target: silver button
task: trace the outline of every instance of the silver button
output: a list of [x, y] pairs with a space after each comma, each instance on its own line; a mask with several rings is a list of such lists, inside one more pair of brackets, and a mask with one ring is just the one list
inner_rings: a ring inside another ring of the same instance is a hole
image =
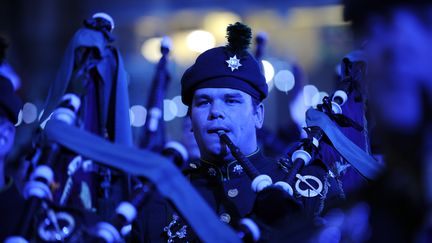
[[231, 219], [231, 216], [227, 213], [223, 213], [220, 215], [220, 219], [222, 222], [229, 223]]
[[196, 167], [198, 166], [194, 163], [190, 163], [189, 166], [194, 169], [198, 168]]
[[228, 190], [228, 196], [233, 198], [237, 196], [238, 194], [238, 189], [235, 188], [233, 189]]

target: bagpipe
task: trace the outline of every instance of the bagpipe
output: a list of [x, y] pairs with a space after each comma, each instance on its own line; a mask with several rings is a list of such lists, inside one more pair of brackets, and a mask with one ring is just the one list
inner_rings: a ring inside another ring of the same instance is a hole
[[[114, 214], [109, 221], [103, 220], [97, 215], [87, 215], [95, 213], [85, 212], [76, 208], [65, 207], [65, 202], [69, 196], [70, 189], [73, 185], [71, 178], [64, 186], [62, 196], [59, 202], [53, 200], [55, 165], [58, 161], [60, 153], [67, 148], [49, 138], [44, 132], [45, 139], [39, 149], [41, 151], [35, 160], [37, 165], [31, 173], [23, 191], [24, 198], [28, 201], [28, 206], [15, 234], [7, 239], [7, 242], [26, 242], [34, 240], [48, 242], [60, 241], [75, 242], [99, 241], [104, 242], [122, 242], [121, 230], [135, 219], [136, 213], [145, 201], [147, 194], [151, 192], [150, 188], [155, 191], [154, 185], [147, 183], [135, 190], [130, 200], [121, 202], [116, 208]], [[75, 94], [66, 94], [58, 108], [53, 113], [48, 123], [57, 122], [66, 126], [78, 135], [81, 130], [73, 127], [76, 123], [77, 114], [80, 106], [80, 99]], [[163, 153], [174, 162], [181, 163], [185, 158], [175, 148], [179, 145], [171, 144]], [[85, 161], [80, 155], [73, 158], [68, 167], [70, 175]], [[62, 130], [55, 129], [54, 133], [61, 134]]]
[[[5, 242], [27, 242], [35, 240], [35, 234], [38, 241], [62, 241], [70, 236], [79, 227], [78, 222], [81, 222], [77, 217], [73, 215], [74, 210], [58, 207], [53, 200], [53, 187], [55, 187], [54, 168], [62, 149], [59, 144], [45, 137], [39, 140], [39, 146], [32, 154], [35, 166], [24, 186], [23, 191], [23, 195], [27, 202], [27, 206], [14, 235], [7, 238]], [[79, 98], [73, 94], [65, 94], [58, 108], [56, 108], [50, 118], [66, 124], [70, 126], [75, 125], [77, 116], [81, 103]]]
[[[384, 166], [374, 159], [371, 155], [366, 114], [366, 98], [365, 87], [367, 68], [367, 63], [364, 56], [361, 51], [353, 51], [343, 58], [341, 65], [341, 81], [337, 84], [337, 89], [331, 97], [324, 97], [322, 104], [318, 105], [316, 109], [309, 109], [306, 113], [306, 122], [309, 127], [317, 126], [322, 130], [325, 135], [325, 146], [331, 146], [332, 151], [326, 153], [334, 159], [336, 154], [341, 157], [363, 178], [367, 180], [373, 180], [377, 178], [383, 170]], [[335, 176], [340, 173], [341, 167], [334, 169]], [[322, 149], [320, 153], [325, 153]]]
[[146, 121], [144, 128], [138, 142], [139, 147], [152, 150], [153, 151], [158, 152], [162, 151], [166, 142], [165, 129], [163, 122], [163, 101], [165, 97], [165, 94], [171, 78], [167, 69], [168, 57], [171, 47], [171, 41], [169, 37], [166, 36], [162, 38], [160, 47], [161, 57], [156, 67], [156, 71], [153, 78], [146, 106], [148, 110]]
[[[46, 122], [33, 151], [28, 159], [35, 167], [26, 186], [26, 197], [31, 206], [27, 209], [17, 232], [7, 242], [31, 241], [96, 242], [124, 242], [122, 231], [126, 230], [146, 200], [147, 196], [156, 190], [163, 196], [169, 200], [193, 228], [200, 239], [206, 242], [239, 242], [237, 235], [232, 229], [220, 222], [215, 214], [198, 194], [174, 164], [184, 164], [184, 154], [176, 143], [167, 143], [161, 155], [147, 150], [134, 148], [129, 144], [130, 126], [122, 127], [129, 114], [120, 119], [118, 115], [128, 111], [128, 101], [126, 96], [116, 95], [114, 109], [103, 109], [112, 104], [109, 97], [98, 99], [105, 94], [125, 91], [125, 83], [120, 56], [111, 46], [105, 48], [104, 44], [112, 40], [110, 31], [113, 27], [109, 18], [104, 20], [107, 16], [98, 14], [85, 22], [86, 28], [80, 30], [67, 49], [66, 58], [57, 77], [50, 90], [45, 111], [41, 119]], [[134, 191], [129, 198], [118, 203], [116, 207], [102, 217], [91, 209], [81, 207], [77, 208], [68, 203], [76, 196], [70, 193], [79, 186], [74, 178], [78, 171], [100, 171], [99, 168], [108, 168], [107, 173], [113, 169], [131, 176], [134, 181]], [[114, 72], [118, 75], [114, 78], [100, 71], [112, 64], [112, 60], [99, 60], [95, 52], [115, 54], [117, 65]], [[70, 155], [65, 171], [56, 171], [54, 167], [62, 163], [59, 159], [65, 152]], [[93, 77], [109, 79], [107, 83], [112, 82], [113, 86], [104, 88], [111, 90], [98, 89], [98, 81]], [[87, 43], [86, 34], [94, 35], [95, 39], [102, 38], [100, 43]], [[59, 185], [54, 178], [67, 175], [65, 182]], [[66, 90], [75, 91], [76, 95], [69, 94], [65, 95]], [[114, 122], [106, 118], [114, 116]], [[96, 113], [97, 119], [90, 119]], [[115, 115], [106, 114], [114, 111]], [[89, 92], [81, 92], [85, 89]]]
[[[361, 97], [362, 91], [359, 82], [364, 78], [366, 65], [358, 60], [358, 52], [343, 59], [343, 68], [342, 79], [333, 95], [323, 98], [323, 102], [315, 108], [310, 108], [306, 114], [307, 127], [304, 128], [308, 136], [293, 145], [288, 151], [287, 157], [280, 160], [281, 167], [286, 171], [286, 177], [274, 183], [268, 175], [261, 174], [239, 150], [224, 132], [220, 130], [219, 135], [222, 143], [227, 145], [233, 155], [242, 166], [252, 182], [251, 187], [257, 194], [252, 214], [259, 231], [267, 226], [273, 226], [285, 229], [290, 232], [288, 224], [280, 225], [289, 218], [303, 219], [311, 214], [307, 210], [311, 208], [316, 208], [311, 219], [322, 211], [319, 201], [334, 197], [340, 197], [342, 189], [336, 190], [332, 196], [329, 190], [329, 180], [334, 180], [333, 189], [338, 187], [335, 178], [344, 177], [331, 169], [335, 164], [334, 156], [342, 157], [360, 176], [369, 180], [375, 180], [385, 168], [368, 153], [368, 138], [364, 136], [365, 127], [363, 113], [357, 114], [356, 112], [363, 112], [365, 97]], [[313, 225], [312, 221], [306, 220], [299, 223], [306, 227]], [[357, 110], [353, 109], [356, 105], [363, 109]], [[329, 157], [328, 147], [332, 149]], [[286, 232], [279, 235], [289, 235]], [[317, 198], [312, 200], [307, 198]]]
[[[113, 19], [107, 13], [96, 13], [91, 18], [85, 19], [81, 28], [77, 30], [68, 45], [56, 77], [51, 84], [41, 121], [46, 121], [54, 109], [56, 109], [65, 93], [75, 93], [81, 101], [82, 106], [77, 116], [77, 126], [92, 133], [119, 144], [132, 145], [132, 131], [130, 126], [129, 111], [128, 79], [119, 50], [113, 45], [114, 39], [112, 32], [115, 26]], [[66, 184], [66, 191], [60, 195], [55, 195], [55, 198], [60, 197], [61, 205], [77, 204], [86, 209], [97, 208], [108, 213], [119, 198], [113, 196], [112, 191], [123, 191], [119, 197], [127, 197], [129, 178], [123, 173], [93, 162], [89, 160], [83, 161], [71, 153], [71, 157], [63, 156], [67, 162], [59, 165], [56, 169], [66, 172], [61, 174], [64, 178], [58, 178], [61, 184]], [[71, 177], [79, 178], [85, 197], [80, 198], [67, 196], [71, 193], [79, 193], [77, 188], [71, 186]]]
[[[303, 207], [302, 203], [298, 199], [294, 197], [293, 188], [294, 178], [298, 178], [309, 186], [309, 190], [318, 195], [323, 190], [322, 186], [317, 188], [306, 181], [307, 177], [304, 177], [297, 173], [310, 162], [311, 156], [304, 150], [298, 150], [293, 154], [294, 166], [290, 169], [283, 180], [273, 183], [273, 179], [268, 175], [260, 173], [258, 170], [230, 139], [226, 133], [219, 131], [218, 134], [222, 143], [226, 145], [235, 159], [240, 163], [248, 177], [251, 179], [251, 189], [257, 194], [254, 205], [249, 217], [244, 218], [234, 226], [239, 227], [246, 228], [249, 235], [242, 239], [247, 242], [256, 242], [261, 240], [262, 229], [265, 230], [269, 226], [273, 226], [286, 217], [296, 217], [301, 214]], [[315, 144], [320, 137], [318, 136], [314, 140]], [[299, 187], [297, 182], [296, 187]]]
[[[81, 128], [109, 140], [124, 144], [131, 144], [131, 134], [129, 122], [129, 108], [126, 75], [123, 66], [121, 57], [117, 49], [110, 44], [115, 40], [111, 33], [114, 28], [114, 21], [110, 16], [104, 13], [97, 13], [85, 20], [82, 27], [75, 34], [68, 46], [56, 78], [51, 86], [41, 120], [44, 123], [51, 120], [58, 120]], [[88, 160], [83, 160], [79, 154], [75, 154], [56, 143], [48, 140], [45, 132], [41, 130], [34, 141], [33, 150], [26, 158], [30, 163], [30, 175], [23, 192], [25, 197], [30, 201], [29, 211], [26, 219], [22, 220], [19, 235], [28, 237], [31, 230], [29, 223], [34, 211], [42, 207], [50, 210], [48, 204], [55, 208], [72, 206], [82, 211], [90, 210], [95, 207], [100, 207], [99, 202], [95, 200], [98, 188], [93, 183], [103, 177], [100, 187], [106, 200], [110, 197], [109, 192], [111, 188], [111, 169]], [[64, 238], [71, 234], [74, 223], [73, 217], [68, 216], [68, 227], [64, 226], [59, 228], [52, 213], [47, 214], [53, 223], [45, 227], [56, 227], [55, 238]], [[71, 196], [81, 185], [80, 201], [83, 205], [77, 206], [75, 200], [77, 195]], [[43, 229], [39, 227], [39, 236], [45, 241], [50, 241], [41, 233]], [[77, 174], [82, 177], [73, 179]], [[74, 186], [74, 181], [81, 183]]]

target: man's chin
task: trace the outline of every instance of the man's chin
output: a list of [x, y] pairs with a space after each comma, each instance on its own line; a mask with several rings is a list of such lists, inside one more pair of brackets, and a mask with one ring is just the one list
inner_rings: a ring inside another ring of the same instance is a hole
[[230, 152], [227, 150], [226, 146], [218, 146], [209, 149], [207, 154], [208, 154], [209, 159], [218, 160], [227, 160], [231, 158], [232, 157]]

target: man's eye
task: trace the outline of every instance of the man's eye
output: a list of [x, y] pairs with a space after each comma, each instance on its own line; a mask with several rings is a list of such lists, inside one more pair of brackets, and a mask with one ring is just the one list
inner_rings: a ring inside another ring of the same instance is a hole
[[228, 99], [225, 101], [229, 104], [239, 103], [239, 101], [235, 99]]
[[208, 100], [202, 100], [204, 101], [199, 101], [197, 102], [197, 106], [201, 106], [206, 105], [210, 103]]

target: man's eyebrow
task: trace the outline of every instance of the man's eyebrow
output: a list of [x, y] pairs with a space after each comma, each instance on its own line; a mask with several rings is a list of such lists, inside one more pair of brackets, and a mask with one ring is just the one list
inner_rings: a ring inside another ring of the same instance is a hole
[[206, 94], [197, 94], [199, 95], [195, 95], [192, 100], [192, 102], [206, 100], [210, 100], [213, 98], [210, 95]]
[[209, 95], [205, 94], [199, 94], [194, 96], [194, 100], [199, 99], [210, 99], [211, 97]]
[[228, 93], [224, 95], [226, 99], [227, 98], [243, 98], [243, 96], [239, 93]]

